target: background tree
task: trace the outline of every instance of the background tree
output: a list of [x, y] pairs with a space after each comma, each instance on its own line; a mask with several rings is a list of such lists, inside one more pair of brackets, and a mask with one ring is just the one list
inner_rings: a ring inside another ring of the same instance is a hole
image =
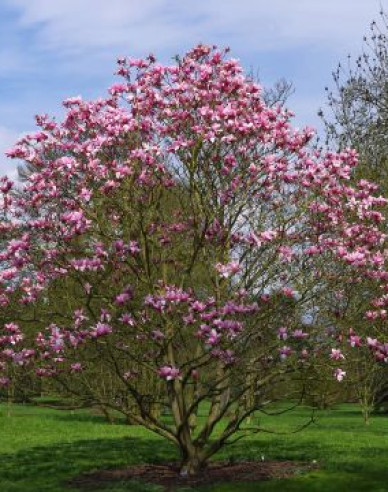
[[355, 172], [355, 179], [363, 178], [372, 180], [380, 185], [381, 192], [386, 196], [388, 189], [388, 82], [388, 40], [387, 36], [388, 18], [386, 12], [380, 11], [380, 22], [372, 21], [369, 35], [364, 37], [364, 50], [355, 60], [349, 55], [347, 63], [340, 63], [333, 73], [334, 89], [327, 88], [327, 104], [329, 109], [325, 112], [320, 109], [319, 113], [324, 123], [326, 134], [326, 143], [338, 149], [355, 148], [359, 155], [360, 163]]
[[[387, 197], [388, 189], [388, 24], [387, 14], [382, 10], [380, 14], [380, 21], [371, 23], [369, 35], [364, 37], [364, 50], [355, 60], [349, 56], [346, 64], [340, 63], [333, 74], [334, 88], [327, 91], [328, 111], [319, 113], [324, 122], [326, 134], [326, 144], [339, 150], [351, 147], [356, 149], [359, 155], [359, 163], [352, 176], [353, 180], [364, 179], [371, 180], [379, 186], [378, 191]], [[386, 397], [388, 385], [385, 368], [377, 365], [375, 360], [369, 360], [362, 358], [362, 362], [353, 360], [354, 367], [350, 370], [355, 380], [357, 373], [359, 378], [358, 392], [365, 388], [365, 395], [358, 394], [360, 401], [369, 401], [362, 406], [371, 409], [373, 401], [380, 407], [379, 401]], [[353, 322], [347, 328], [357, 327], [357, 334], [370, 330], [369, 324], [364, 322], [365, 300], [375, 291], [375, 295], [381, 299], [377, 302], [384, 312], [385, 301], [378, 286], [374, 283], [367, 282], [350, 293], [346, 290], [348, 297], [346, 302], [349, 321], [352, 310]], [[385, 331], [385, 322], [375, 323], [375, 337]], [[360, 367], [366, 368], [363, 372]]]

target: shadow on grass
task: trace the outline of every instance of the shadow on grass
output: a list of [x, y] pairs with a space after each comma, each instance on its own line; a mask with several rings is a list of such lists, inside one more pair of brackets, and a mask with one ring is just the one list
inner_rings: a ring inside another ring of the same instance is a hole
[[[110, 468], [120, 468], [137, 463], [160, 463], [177, 460], [177, 453], [173, 446], [161, 440], [144, 437], [120, 437], [122, 438], [84, 440], [47, 446], [35, 447], [12, 454], [2, 454], [0, 464], [0, 492], [61, 492], [79, 490], [70, 487], [67, 482], [81, 473]], [[380, 491], [387, 490], [386, 486], [388, 474], [379, 464], [360, 470], [352, 462], [343, 462], [337, 470], [331, 466], [326, 470], [315, 471], [307, 475], [286, 480], [256, 483], [239, 483], [221, 484], [201, 489], [208, 491], [262, 491], [286, 490], [311, 491], [352, 490], [356, 491], [371, 490]], [[220, 460], [232, 457], [237, 461], [247, 459], [258, 459], [262, 453], [266, 459], [282, 460], [290, 459], [311, 461], [311, 457], [321, 458], [315, 441], [287, 443], [275, 439], [269, 442], [246, 441], [225, 449], [219, 456]], [[157, 486], [133, 482], [102, 484], [102, 489], [117, 492], [126, 491], [147, 492], [163, 490]]]
[[57, 412], [59, 414], [55, 416], [55, 421], [73, 422], [84, 423], [100, 424], [107, 425], [105, 424], [127, 425], [124, 417], [120, 416], [115, 416], [110, 423], [105, 416], [97, 413], [78, 413], [72, 414], [64, 411], [64, 413]]
[[[85, 440], [42, 447], [35, 447], [12, 454], [2, 454], [0, 464], [0, 492], [33, 492], [74, 490], [66, 485], [67, 481], [81, 473], [88, 472], [99, 469], [123, 467], [137, 463], [157, 463], [176, 460], [177, 456], [174, 448], [166, 442], [144, 438], [137, 438], [121, 437], [123, 438]], [[138, 487], [132, 490], [140, 490]]]
[[[176, 450], [171, 444], [136, 427], [127, 426], [120, 415], [110, 428], [103, 416], [87, 412], [63, 413], [59, 411], [44, 410], [36, 415], [28, 413], [29, 408], [17, 410], [28, 414], [23, 431], [28, 448], [12, 453], [0, 453], [0, 492], [71, 492], [77, 490], [66, 485], [68, 481], [80, 474], [102, 469], [117, 468], [143, 463], [162, 463], [176, 460], [178, 456]], [[377, 439], [384, 431], [385, 427], [366, 428], [352, 423], [346, 426], [340, 420], [355, 413], [340, 409], [335, 412], [336, 417], [323, 425], [313, 425], [304, 432], [291, 438], [276, 436], [258, 435], [226, 448], [217, 455], [217, 459], [232, 459], [236, 461], [253, 459], [278, 460], [318, 461], [322, 468], [309, 474], [286, 480], [256, 483], [232, 483], [197, 489], [202, 491], [227, 492], [274, 491], [278, 490], [307, 492], [314, 491], [326, 492], [347, 490], [358, 491], [388, 491], [388, 453], [384, 439]], [[45, 429], [56, 421], [60, 423], [61, 436], [53, 434], [55, 439], [62, 439], [62, 442], [51, 443], [44, 446], [30, 446], [28, 433], [36, 420], [42, 425], [33, 431], [40, 437], [39, 430]], [[155, 492], [163, 489], [152, 485], [129, 482], [105, 484], [105, 491], [114, 492]], [[110, 437], [112, 428], [121, 433], [119, 426], [123, 426], [123, 432], [127, 434], [125, 426], [132, 437]], [[357, 431], [360, 438], [367, 430], [367, 437], [361, 442], [355, 442], [351, 433]], [[84, 433], [81, 437], [69, 431], [77, 428], [77, 423]], [[14, 428], [21, 432], [18, 422]], [[101, 437], [103, 431], [108, 437]]]

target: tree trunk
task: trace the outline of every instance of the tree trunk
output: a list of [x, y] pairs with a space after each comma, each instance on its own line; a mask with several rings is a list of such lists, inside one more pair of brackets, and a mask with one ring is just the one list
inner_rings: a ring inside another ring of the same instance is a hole
[[105, 405], [101, 404], [99, 407], [101, 412], [104, 416], [108, 423], [112, 424], [116, 421], [115, 420], [113, 416], [109, 411]]
[[[253, 376], [250, 372], [247, 376], [247, 382], [249, 385], [249, 387], [245, 395], [245, 399], [244, 401], [245, 405], [245, 410], [247, 413], [250, 409], [254, 408], [255, 402], [255, 389], [254, 378]], [[246, 419], [246, 424], [251, 424], [253, 419], [253, 414], [249, 414]]]
[[206, 460], [203, 455], [199, 450], [192, 446], [190, 450], [181, 450], [182, 458], [180, 470], [180, 474], [183, 478], [184, 476], [190, 477], [198, 475], [206, 468]]
[[160, 419], [161, 413], [161, 407], [160, 403], [156, 402], [152, 402], [150, 405], [150, 415], [153, 419], [157, 420]]

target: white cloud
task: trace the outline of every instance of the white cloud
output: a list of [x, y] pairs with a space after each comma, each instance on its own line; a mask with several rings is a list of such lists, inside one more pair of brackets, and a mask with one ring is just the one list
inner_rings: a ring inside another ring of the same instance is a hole
[[258, 51], [298, 47], [312, 43], [334, 48], [340, 45], [348, 47], [365, 32], [372, 17], [377, 15], [380, 3], [388, 4], [388, 0], [328, 0], [324, 1], [310, 0], [212, 0], [191, 2], [182, 0], [7, 0], [10, 6], [19, 9], [21, 25], [25, 27], [35, 26], [38, 30], [37, 41], [41, 48], [76, 53], [92, 49], [109, 50], [113, 48], [132, 52], [163, 51], [180, 49], [183, 44], [187, 46], [199, 41], [228, 42], [233, 46]]
[[348, 52], [359, 53], [362, 45], [362, 37], [372, 19], [377, 17], [381, 4], [388, 10], [388, 0], [193, 0], [79, 0], [0, 0], [13, 13], [11, 31], [17, 31], [18, 44], [10, 42], [0, 52], [0, 74], [12, 74], [21, 86], [19, 97], [13, 100], [7, 95], [1, 103], [0, 126], [30, 127], [33, 114], [37, 112], [57, 112], [61, 98], [80, 93], [94, 98], [94, 91], [100, 95], [115, 67], [114, 59], [121, 55], [143, 56], [152, 51], [164, 62], [199, 42], [207, 42], [231, 46], [233, 55], [242, 58], [244, 62], [267, 73], [262, 82], [268, 84], [283, 76], [295, 83], [296, 93], [291, 106], [297, 113], [296, 124], [310, 123], [319, 125], [316, 112], [324, 97], [323, 87], [330, 82], [330, 73], [338, 61], [344, 59]]

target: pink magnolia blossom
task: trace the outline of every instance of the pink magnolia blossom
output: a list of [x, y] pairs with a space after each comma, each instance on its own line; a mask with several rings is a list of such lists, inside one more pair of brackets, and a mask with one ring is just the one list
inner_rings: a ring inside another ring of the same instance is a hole
[[286, 297], [293, 298], [295, 296], [295, 292], [292, 288], [288, 287], [284, 287], [283, 289], [282, 287], [282, 292]]
[[293, 352], [291, 348], [287, 346], [283, 346], [283, 347], [279, 349], [280, 354], [280, 358], [283, 360], [287, 359], [292, 353]]
[[215, 267], [218, 272], [220, 273], [221, 277], [227, 278], [236, 274], [241, 271], [241, 267], [238, 261], [232, 261], [232, 262], [225, 264], [217, 263]]
[[284, 261], [288, 262], [292, 261], [292, 260], [294, 256], [294, 252], [291, 247], [287, 246], [280, 246], [279, 249], [279, 253], [281, 257]]
[[331, 351], [330, 358], [334, 360], [341, 360], [345, 358], [340, 349], [338, 349], [332, 348]]
[[360, 336], [355, 335], [351, 335], [349, 338], [349, 343], [351, 347], [359, 347], [362, 345], [362, 341]]
[[129, 287], [127, 287], [123, 292], [116, 296], [115, 301], [116, 304], [121, 306], [124, 305], [130, 301], [133, 297], [133, 292], [131, 288]]
[[113, 329], [112, 328], [109, 324], [100, 322], [98, 322], [92, 331], [92, 336], [97, 337], [99, 337], [107, 335], [111, 333], [112, 333]]
[[6, 387], [10, 384], [11, 380], [7, 377], [0, 377], [0, 387]]
[[293, 331], [292, 335], [295, 339], [299, 339], [302, 340], [308, 337], [309, 335], [309, 334], [305, 332], [301, 329], [297, 329]]
[[343, 381], [344, 377], [346, 376], [346, 372], [339, 368], [336, 368], [334, 372], [334, 376], [337, 380], [339, 382]]
[[286, 327], [280, 327], [277, 333], [278, 338], [282, 340], [286, 340], [288, 337], [288, 331]]
[[158, 371], [159, 376], [167, 381], [171, 381], [180, 377], [180, 371], [178, 368], [171, 366], [162, 366]]
[[133, 317], [130, 313], [125, 313], [121, 316], [120, 320], [121, 322], [130, 326], [134, 326], [135, 325], [135, 321]]
[[370, 337], [367, 337], [367, 345], [371, 348], [377, 348], [379, 345], [379, 343], [377, 339], [374, 339]]

